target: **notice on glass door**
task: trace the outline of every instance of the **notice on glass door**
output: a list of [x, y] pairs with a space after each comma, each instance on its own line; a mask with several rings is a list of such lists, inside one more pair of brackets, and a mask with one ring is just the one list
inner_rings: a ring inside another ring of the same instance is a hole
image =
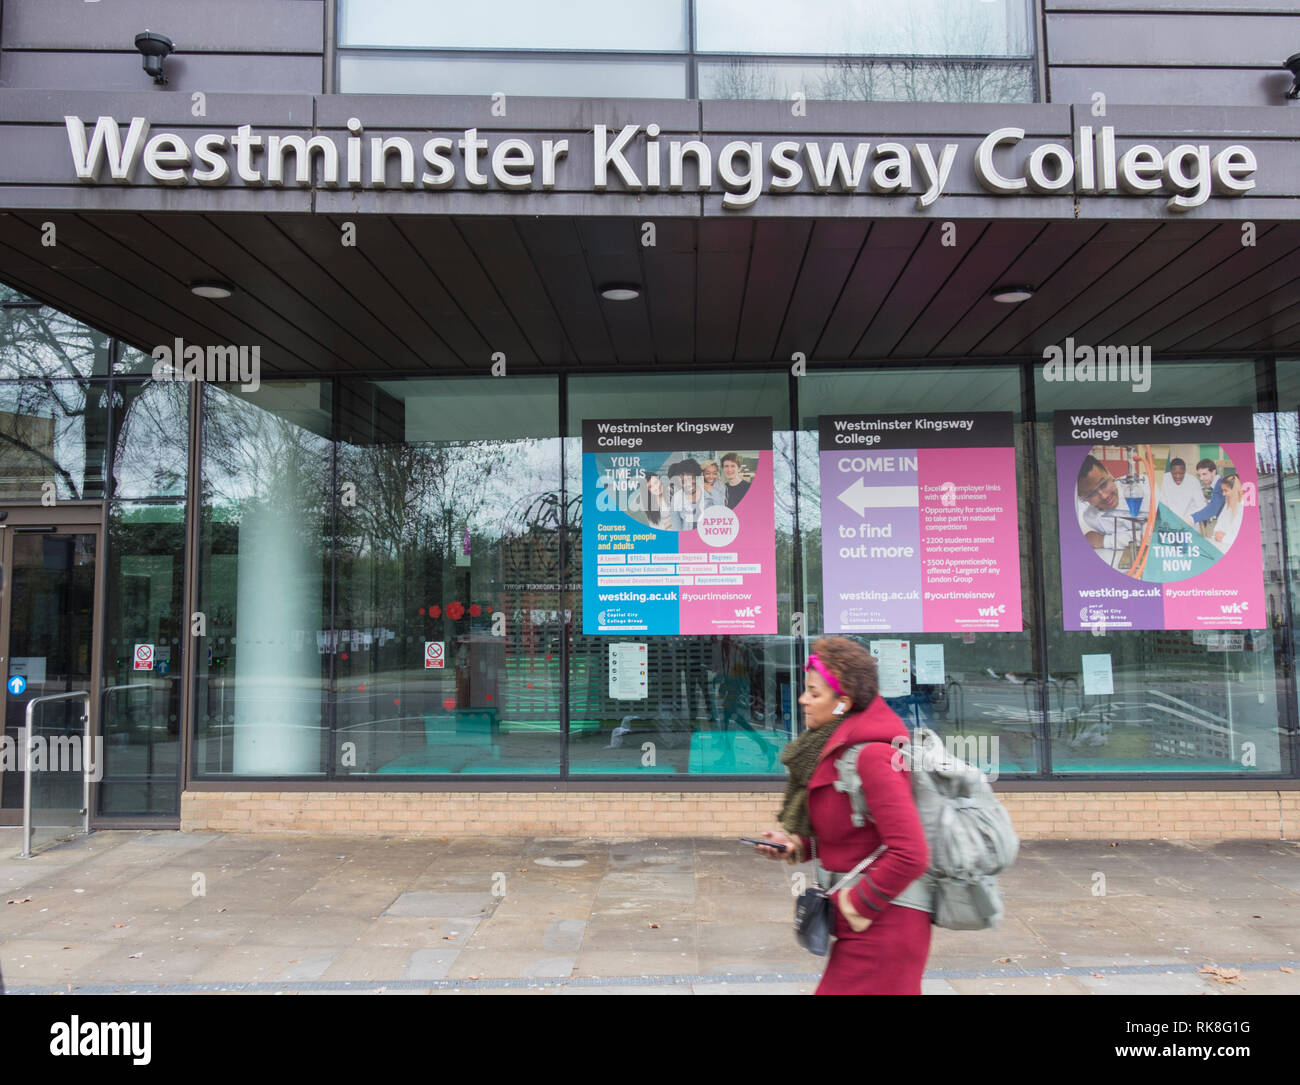
[[1086, 654], [1081, 656], [1084, 695], [1113, 695], [1114, 688], [1111, 654]]
[[878, 665], [879, 696], [889, 698], [909, 696], [912, 690], [910, 653], [908, 640], [872, 640], [868, 646]]
[[946, 685], [946, 674], [944, 662], [944, 646], [940, 644], [915, 644], [914, 648], [915, 658], [915, 680], [918, 685]]
[[1158, 409], [1056, 412], [1055, 421], [1060, 558], [1064, 629], [1070, 630], [1151, 630], [1260, 629], [1266, 624], [1253, 415], [1248, 408]]
[[616, 642], [609, 645], [609, 698], [617, 700], [645, 700], [648, 696], [648, 644], [644, 642]]
[[827, 633], [893, 632], [962, 633], [1022, 630], [1018, 513], [1011, 413], [980, 412], [969, 414], [850, 415], [821, 416], [819, 423], [823, 584]]
[[775, 524], [771, 418], [676, 418], [589, 420], [583, 422], [583, 632], [589, 634], [725, 634], [776, 633]]

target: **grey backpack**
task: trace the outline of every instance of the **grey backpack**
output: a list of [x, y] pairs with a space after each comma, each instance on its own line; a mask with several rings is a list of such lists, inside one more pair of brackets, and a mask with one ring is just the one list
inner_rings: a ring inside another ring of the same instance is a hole
[[[931, 730], [917, 727], [911, 744], [895, 748], [894, 768], [909, 768], [913, 793], [931, 857], [928, 872], [894, 901], [920, 907], [928, 895], [934, 924], [950, 929], [971, 930], [995, 927], [1003, 912], [1002, 897], [994, 876], [1014, 863], [1020, 843], [1007, 813], [980, 769], [949, 754], [939, 736]], [[848, 794], [854, 827], [864, 826], [869, 815], [857, 767], [858, 755], [865, 743], [848, 748], [836, 761], [838, 775], [835, 790]]]

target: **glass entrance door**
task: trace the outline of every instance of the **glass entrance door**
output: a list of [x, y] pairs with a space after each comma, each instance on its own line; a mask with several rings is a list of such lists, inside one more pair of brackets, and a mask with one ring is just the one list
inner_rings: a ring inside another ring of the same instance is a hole
[[[0, 824], [20, 823], [23, 798], [22, 764], [25, 748], [20, 738], [29, 701], [81, 689], [91, 693], [92, 714], [98, 699], [94, 673], [96, 564], [100, 549], [99, 524], [35, 522], [44, 513], [50, 518], [55, 510], [15, 509], [0, 524], [0, 671], [5, 678], [3, 725], [0, 746]], [[45, 806], [81, 808], [81, 771], [85, 758], [95, 757], [94, 745], [84, 745], [83, 702], [75, 698], [36, 705], [32, 730], [42, 741], [36, 745], [36, 800]]]

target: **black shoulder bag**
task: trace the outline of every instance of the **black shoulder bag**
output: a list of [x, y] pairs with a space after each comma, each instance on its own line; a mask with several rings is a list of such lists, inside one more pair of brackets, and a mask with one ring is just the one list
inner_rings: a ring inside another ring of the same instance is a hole
[[838, 891], [864, 871], [887, 847], [882, 843], [876, 850], [828, 890], [817, 886], [806, 889], [796, 900], [794, 926], [796, 939], [802, 947], [819, 956], [827, 955], [834, 924], [832, 894]]

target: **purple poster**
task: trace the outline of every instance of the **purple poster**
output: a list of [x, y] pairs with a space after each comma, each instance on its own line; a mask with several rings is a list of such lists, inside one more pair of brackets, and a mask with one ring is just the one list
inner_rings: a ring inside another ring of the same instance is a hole
[[823, 578], [825, 629], [829, 633], [1019, 631], [1022, 627], [1018, 522], [1012, 420], [1008, 411], [964, 414], [859, 415], [821, 416], [819, 428]]
[[1172, 630], [1264, 628], [1266, 618], [1252, 412], [1246, 407], [1162, 410], [1056, 412], [1055, 423], [1063, 619], [1066, 630], [1103, 629]]

